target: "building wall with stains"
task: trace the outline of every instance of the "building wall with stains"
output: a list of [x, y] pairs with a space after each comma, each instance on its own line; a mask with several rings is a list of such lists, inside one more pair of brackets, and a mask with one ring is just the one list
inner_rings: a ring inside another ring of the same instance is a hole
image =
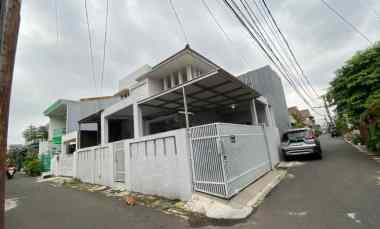
[[278, 127], [281, 133], [290, 128], [290, 124], [285, 96], [284, 91], [281, 80], [277, 74], [277, 73], [272, 70], [270, 66], [264, 66], [264, 67], [248, 72], [237, 77], [243, 82], [258, 92], [267, 99], [268, 102], [271, 106], [271, 110], [273, 111], [277, 127]]

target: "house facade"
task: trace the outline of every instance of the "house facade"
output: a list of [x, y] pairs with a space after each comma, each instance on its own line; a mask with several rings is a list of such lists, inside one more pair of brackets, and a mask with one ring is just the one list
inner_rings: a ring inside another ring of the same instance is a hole
[[[274, 109], [279, 115], [283, 108], [269, 102], [279, 100], [276, 95], [269, 99], [253, 87], [248, 85], [192, 49], [187, 45], [184, 49], [154, 66], [144, 66], [119, 81], [119, 91], [111, 98], [117, 101], [77, 117], [76, 148], [71, 159], [72, 176], [80, 179], [85, 182], [114, 186], [123, 186], [132, 191], [188, 200], [194, 190], [225, 198], [230, 198], [251, 183], [273, 168], [279, 160], [279, 130], [275, 123], [281, 123], [281, 116], [275, 114]], [[53, 166], [58, 167], [67, 151], [63, 150]], [[96, 128], [88, 130], [89, 126], [96, 126]]]
[[[48, 133], [48, 140], [39, 144], [39, 156], [44, 162], [46, 157], [53, 160], [53, 165], [57, 165], [56, 161], [60, 161], [59, 166], [54, 166], [55, 174], [67, 176], [72, 176], [73, 172], [72, 168], [73, 152], [78, 149], [77, 145], [78, 141], [79, 120], [98, 110], [109, 106], [119, 101], [121, 99], [116, 96], [110, 97], [85, 98], [78, 101], [61, 99], [57, 100], [44, 111], [44, 115], [49, 118]], [[93, 124], [82, 127], [83, 131], [87, 131], [90, 133], [97, 133], [98, 126]], [[96, 145], [99, 143], [93, 143]]]
[[296, 125], [298, 119], [302, 124], [303, 125], [308, 127], [313, 128], [316, 124], [314, 116], [313, 117], [308, 109], [300, 110], [295, 106], [288, 108], [289, 119], [291, 120], [291, 125], [292, 127]]

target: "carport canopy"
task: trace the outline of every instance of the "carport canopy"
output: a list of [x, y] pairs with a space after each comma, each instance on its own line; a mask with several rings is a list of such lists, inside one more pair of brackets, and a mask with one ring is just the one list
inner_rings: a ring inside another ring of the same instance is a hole
[[174, 113], [184, 113], [187, 120], [187, 128], [188, 126], [188, 114], [215, 109], [221, 109], [230, 108], [242, 102], [251, 101], [255, 98], [260, 96], [256, 91], [245, 84], [238, 79], [222, 69], [218, 69], [203, 76], [193, 79], [157, 95], [149, 97], [138, 102], [139, 105], [143, 107], [144, 111], [144, 115], [147, 119], [160, 116], [161, 115], [168, 115]]

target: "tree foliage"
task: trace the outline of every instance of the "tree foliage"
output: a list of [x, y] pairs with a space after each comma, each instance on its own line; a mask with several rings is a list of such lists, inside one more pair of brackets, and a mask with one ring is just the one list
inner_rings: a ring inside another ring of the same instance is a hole
[[336, 105], [337, 119], [342, 124], [347, 124], [346, 119], [356, 128], [365, 127], [368, 131], [368, 138], [366, 141], [368, 148], [374, 151], [380, 152], [380, 41], [374, 45], [363, 51], [356, 53], [351, 59], [346, 62], [344, 66], [337, 70], [335, 79], [330, 84], [331, 86], [327, 95], [328, 100], [331, 104]]
[[46, 126], [39, 126], [39, 127], [32, 125], [31, 125], [26, 129], [24, 130], [22, 134], [26, 142], [37, 142], [40, 140], [47, 140], [48, 135], [48, 131]]
[[335, 79], [331, 82], [327, 98], [331, 104], [336, 105], [336, 110], [339, 117], [346, 116], [350, 122], [356, 126], [358, 126], [360, 118], [364, 113], [369, 112], [376, 115], [380, 115], [379, 111], [380, 103], [379, 105], [380, 97], [380, 42], [367, 49], [356, 53], [351, 59], [346, 62], [344, 66], [337, 70]]
[[43, 140], [47, 140], [48, 136], [48, 130], [46, 126], [37, 126], [31, 125], [26, 129], [24, 130], [22, 134], [25, 140], [26, 146], [28, 149], [28, 151], [38, 152], [38, 143]]

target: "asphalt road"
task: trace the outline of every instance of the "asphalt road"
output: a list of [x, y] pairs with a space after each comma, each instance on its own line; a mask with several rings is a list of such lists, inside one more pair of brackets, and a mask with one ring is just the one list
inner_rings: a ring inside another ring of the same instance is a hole
[[323, 160], [305, 161], [305, 164], [288, 170], [289, 173], [286, 179], [282, 181], [280, 185], [275, 188], [270, 195], [249, 220], [258, 229], [262, 228], [303, 229], [346, 229], [357, 228], [376, 229], [380, 228], [380, 164], [370, 159], [364, 154], [358, 151], [350, 145], [346, 143], [341, 139], [332, 139], [326, 136], [322, 136], [321, 139], [324, 156]]
[[[380, 228], [380, 165], [341, 140], [322, 137], [321, 139], [324, 156], [323, 160], [304, 160], [296, 166], [289, 169], [289, 175], [271, 193], [253, 215], [246, 220], [233, 225], [228, 226], [232, 228], [295, 229], [300, 228], [304, 229], [369, 228]], [[155, 210], [139, 206], [127, 207], [120, 201], [95, 193], [87, 193], [60, 187], [53, 187], [46, 183], [36, 183], [34, 179], [21, 176], [17, 176], [15, 179], [8, 181], [6, 195], [8, 201], [13, 208], [6, 212], [6, 228], [27, 229], [31, 228], [44, 229], [78, 228], [82, 229], [113, 228], [190, 228], [189, 223], [177, 217], [167, 215]], [[220, 227], [208, 225], [208, 228]]]

